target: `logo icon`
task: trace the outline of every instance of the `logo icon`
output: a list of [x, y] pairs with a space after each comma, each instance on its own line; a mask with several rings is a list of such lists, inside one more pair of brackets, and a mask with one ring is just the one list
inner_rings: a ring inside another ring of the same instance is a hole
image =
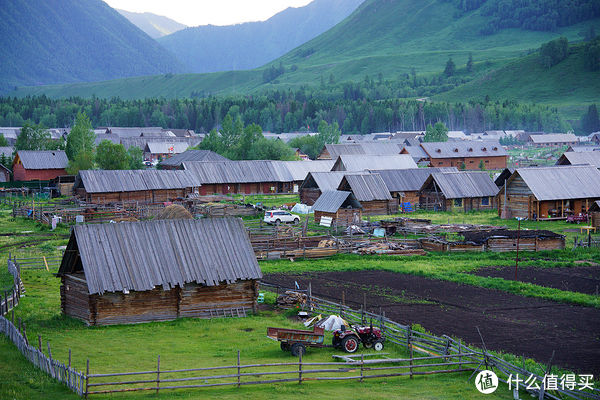
[[490, 394], [496, 391], [498, 387], [498, 377], [493, 371], [489, 370], [483, 370], [479, 372], [475, 379], [475, 386], [481, 393], [486, 394]]

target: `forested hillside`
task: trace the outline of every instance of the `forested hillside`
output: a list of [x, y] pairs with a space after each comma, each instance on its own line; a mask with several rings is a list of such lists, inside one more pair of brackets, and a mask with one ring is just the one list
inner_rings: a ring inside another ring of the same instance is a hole
[[264, 21], [225, 26], [201, 26], [188, 28], [159, 39], [159, 43], [169, 50], [188, 66], [190, 71], [198, 73], [250, 69], [262, 66], [329, 29], [352, 13], [363, 0], [315, 0], [306, 6], [297, 8], [289, 8]]
[[130, 12], [125, 10], [121, 10], [117, 9], [117, 11], [128, 19], [132, 23], [151, 37], [156, 39], [173, 33], [187, 27], [187, 26], [171, 19], [166, 17], [147, 12], [143, 13]]
[[148, 75], [181, 71], [182, 67], [170, 53], [116, 11], [100, 0], [2, 0], [0, 11], [0, 93], [16, 86], [106, 80], [141, 75]]

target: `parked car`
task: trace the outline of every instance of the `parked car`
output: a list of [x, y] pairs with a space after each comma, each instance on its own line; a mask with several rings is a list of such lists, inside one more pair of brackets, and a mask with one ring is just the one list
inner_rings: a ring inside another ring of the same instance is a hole
[[270, 210], [265, 212], [265, 215], [263, 220], [265, 223], [278, 225], [281, 223], [289, 223], [298, 224], [300, 221], [299, 217], [285, 210], [278, 209], [276, 210]]

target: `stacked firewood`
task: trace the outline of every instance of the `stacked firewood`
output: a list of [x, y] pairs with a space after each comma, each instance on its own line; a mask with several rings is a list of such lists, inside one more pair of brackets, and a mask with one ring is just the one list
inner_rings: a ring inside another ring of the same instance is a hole
[[277, 305], [282, 308], [293, 308], [304, 305], [306, 302], [307, 298], [306, 294], [293, 291], [287, 291], [284, 293], [279, 295], [277, 299]]

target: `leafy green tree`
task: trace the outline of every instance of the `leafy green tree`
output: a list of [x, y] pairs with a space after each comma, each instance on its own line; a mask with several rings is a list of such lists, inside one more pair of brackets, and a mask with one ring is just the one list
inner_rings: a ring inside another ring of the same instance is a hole
[[444, 75], [447, 77], [453, 76], [455, 73], [456, 67], [454, 62], [451, 57], [450, 57], [447, 62], [444, 71]]
[[444, 142], [448, 141], [448, 129], [443, 122], [438, 122], [433, 126], [430, 124], [427, 126], [425, 135], [423, 139], [424, 142]]
[[25, 123], [21, 129], [21, 131], [17, 138], [15, 145], [15, 150], [45, 150], [51, 147], [50, 138], [50, 133], [41, 125], [33, 125]]
[[93, 169], [94, 165], [94, 153], [91, 151], [79, 151], [75, 157], [70, 160], [66, 170], [68, 174], [75, 175], [81, 170], [86, 170]]
[[546, 43], [542, 44], [540, 48], [540, 61], [543, 66], [548, 69], [555, 65], [559, 63], [568, 57], [568, 41], [564, 36]]
[[127, 152], [122, 144], [115, 144], [107, 140], [103, 140], [98, 146], [96, 150], [96, 162], [101, 169], [108, 170], [121, 170], [128, 169], [130, 165]]
[[77, 114], [75, 123], [68, 136], [65, 151], [69, 160], [74, 160], [80, 152], [93, 153], [95, 141], [95, 134], [92, 128], [92, 123], [86, 114], [81, 112]]
[[271, 140], [264, 137], [255, 142], [249, 152], [249, 159], [266, 160], [295, 160], [295, 155], [291, 147], [282, 141], [280, 140]]
[[478, 166], [481, 171], [483, 171], [487, 168], [485, 168], [485, 164], [483, 160], [480, 160], [480, 161]]
[[591, 104], [588, 108], [587, 112], [582, 116], [581, 121], [581, 128], [584, 133], [589, 134], [595, 132], [600, 131], [600, 120], [596, 104]]
[[468, 72], [472, 72], [473, 68], [473, 60], [472, 53], [469, 53], [469, 57], [466, 65], [466, 69]]
[[600, 71], [600, 38], [595, 38], [597, 39], [593, 40], [586, 44], [583, 55], [584, 59], [585, 68], [591, 71]]
[[2, 133], [1, 135], [0, 133], [0, 147], [4, 147], [8, 146], [8, 142]]
[[145, 167], [143, 160], [143, 150], [136, 146], [131, 146], [127, 151], [128, 161], [129, 165], [129, 169], [133, 170], [144, 169]]
[[0, 164], [10, 169], [12, 168], [12, 157], [5, 155], [7, 154], [2, 153], [1, 155], [0, 153]]

